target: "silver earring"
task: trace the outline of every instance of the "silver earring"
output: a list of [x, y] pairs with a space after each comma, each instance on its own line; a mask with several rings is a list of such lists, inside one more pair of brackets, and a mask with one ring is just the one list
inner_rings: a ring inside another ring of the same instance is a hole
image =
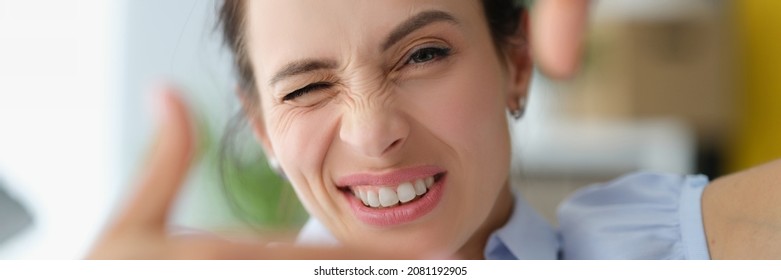
[[518, 102], [518, 108], [514, 109], [510, 111], [511, 116], [516, 120], [518, 120], [524, 115], [525, 111], [526, 103], [526, 99], [524, 98], [520, 98]]
[[522, 117], [523, 113], [523, 110], [519, 109], [515, 109], [510, 112], [511, 116], [516, 120], [518, 120]]
[[280, 164], [279, 163], [276, 159], [272, 157], [269, 157], [267, 158], [269, 167], [279, 176], [285, 179], [286, 179], [285, 173], [284, 172], [281, 168]]

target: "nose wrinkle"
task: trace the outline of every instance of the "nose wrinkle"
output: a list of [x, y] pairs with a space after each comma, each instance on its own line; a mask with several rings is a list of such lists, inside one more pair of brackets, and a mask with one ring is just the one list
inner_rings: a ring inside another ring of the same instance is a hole
[[379, 106], [367, 106], [353, 110], [347, 113], [343, 117], [342, 125], [340, 129], [340, 138], [351, 147], [358, 152], [369, 157], [381, 157], [402, 146], [409, 133], [409, 126], [398, 113], [389, 108], [383, 108]]

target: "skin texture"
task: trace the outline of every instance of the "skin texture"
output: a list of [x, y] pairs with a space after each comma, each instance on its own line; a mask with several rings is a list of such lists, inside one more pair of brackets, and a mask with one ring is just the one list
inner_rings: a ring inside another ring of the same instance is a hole
[[711, 258], [716, 259], [781, 259], [781, 202], [781, 159], [745, 171], [720, 178], [714, 181], [706, 188], [702, 198], [703, 220]]
[[[508, 100], [516, 100], [526, 93], [531, 67], [525, 45], [515, 46], [511, 56], [497, 55], [478, 1], [424, 1], [416, 0], [380, 2], [352, 1], [329, 2], [298, 0], [289, 0], [283, 5], [275, 1], [250, 1], [247, 8], [247, 48], [254, 71], [261, 107], [258, 114], [253, 115], [255, 126], [268, 155], [277, 159], [308, 212], [322, 221], [341, 242], [382, 252], [400, 251], [405, 252], [426, 251], [445, 255], [454, 254], [468, 258], [480, 258], [488, 234], [504, 224], [512, 208], [508, 184], [510, 145], [506, 113]], [[387, 227], [368, 224], [356, 217], [344, 193], [336, 183], [340, 177], [358, 173], [380, 174], [417, 166], [436, 166], [447, 171], [448, 180], [442, 199], [430, 213], [409, 223]], [[448, 13], [454, 20], [434, 22], [412, 32], [384, 50], [384, 43], [395, 28], [410, 18], [428, 11]], [[284, 79], [274, 79], [278, 71], [295, 60], [326, 60], [334, 68], [313, 71]], [[425, 47], [448, 48], [451, 54], [419, 63], [408, 62], [410, 55]], [[284, 100], [284, 96], [307, 85], [321, 82], [332, 84], [329, 88], [313, 91], [293, 100]], [[398, 242], [377, 242], [391, 239]]]

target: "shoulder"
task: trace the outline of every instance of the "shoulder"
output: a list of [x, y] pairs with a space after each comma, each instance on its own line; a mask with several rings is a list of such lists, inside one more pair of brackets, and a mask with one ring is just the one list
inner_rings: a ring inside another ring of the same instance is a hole
[[781, 159], [744, 171], [720, 178], [712, 182], [703, 195], [702, 205], [705, 230], [712, 257], [718, 259], [781, 259]]
[[571, 259], [707, 259], [709, 256], [702, 223], [701, 200], [703, 190], [709, 182], [707, 177], [700, 175], [684, 175], [642, 172], [627, 175], [607, 183], [594, 185], [579, 190], [561, 204], [558, 213], [564, 258]]

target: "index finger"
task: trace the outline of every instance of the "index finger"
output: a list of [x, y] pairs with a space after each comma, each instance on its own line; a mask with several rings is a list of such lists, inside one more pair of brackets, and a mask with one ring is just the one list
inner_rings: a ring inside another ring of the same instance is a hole
[[142, 225], [153, 226], [162, 228], [165, 224], [171, 207], [187, 175], [193, 156], [195, 144], [194, 133], [188, 110], [177, 89], [166, 85], [157, 92], [159, 126], [150, 156], [140, 174], [140, 179], [134, 188], [136, 192], [130, 200], [125, 210], [121, 215], [118, 221], [118, 226], [135, 226]]
[[571, 77], [577, 72], [579, 65], [583, 43], [583, 38], [587, 24], [589, 0], [538, 0], [532, 9], [531, 40], [533, 56], [542, 71], [550, 77], [559, 79]]

